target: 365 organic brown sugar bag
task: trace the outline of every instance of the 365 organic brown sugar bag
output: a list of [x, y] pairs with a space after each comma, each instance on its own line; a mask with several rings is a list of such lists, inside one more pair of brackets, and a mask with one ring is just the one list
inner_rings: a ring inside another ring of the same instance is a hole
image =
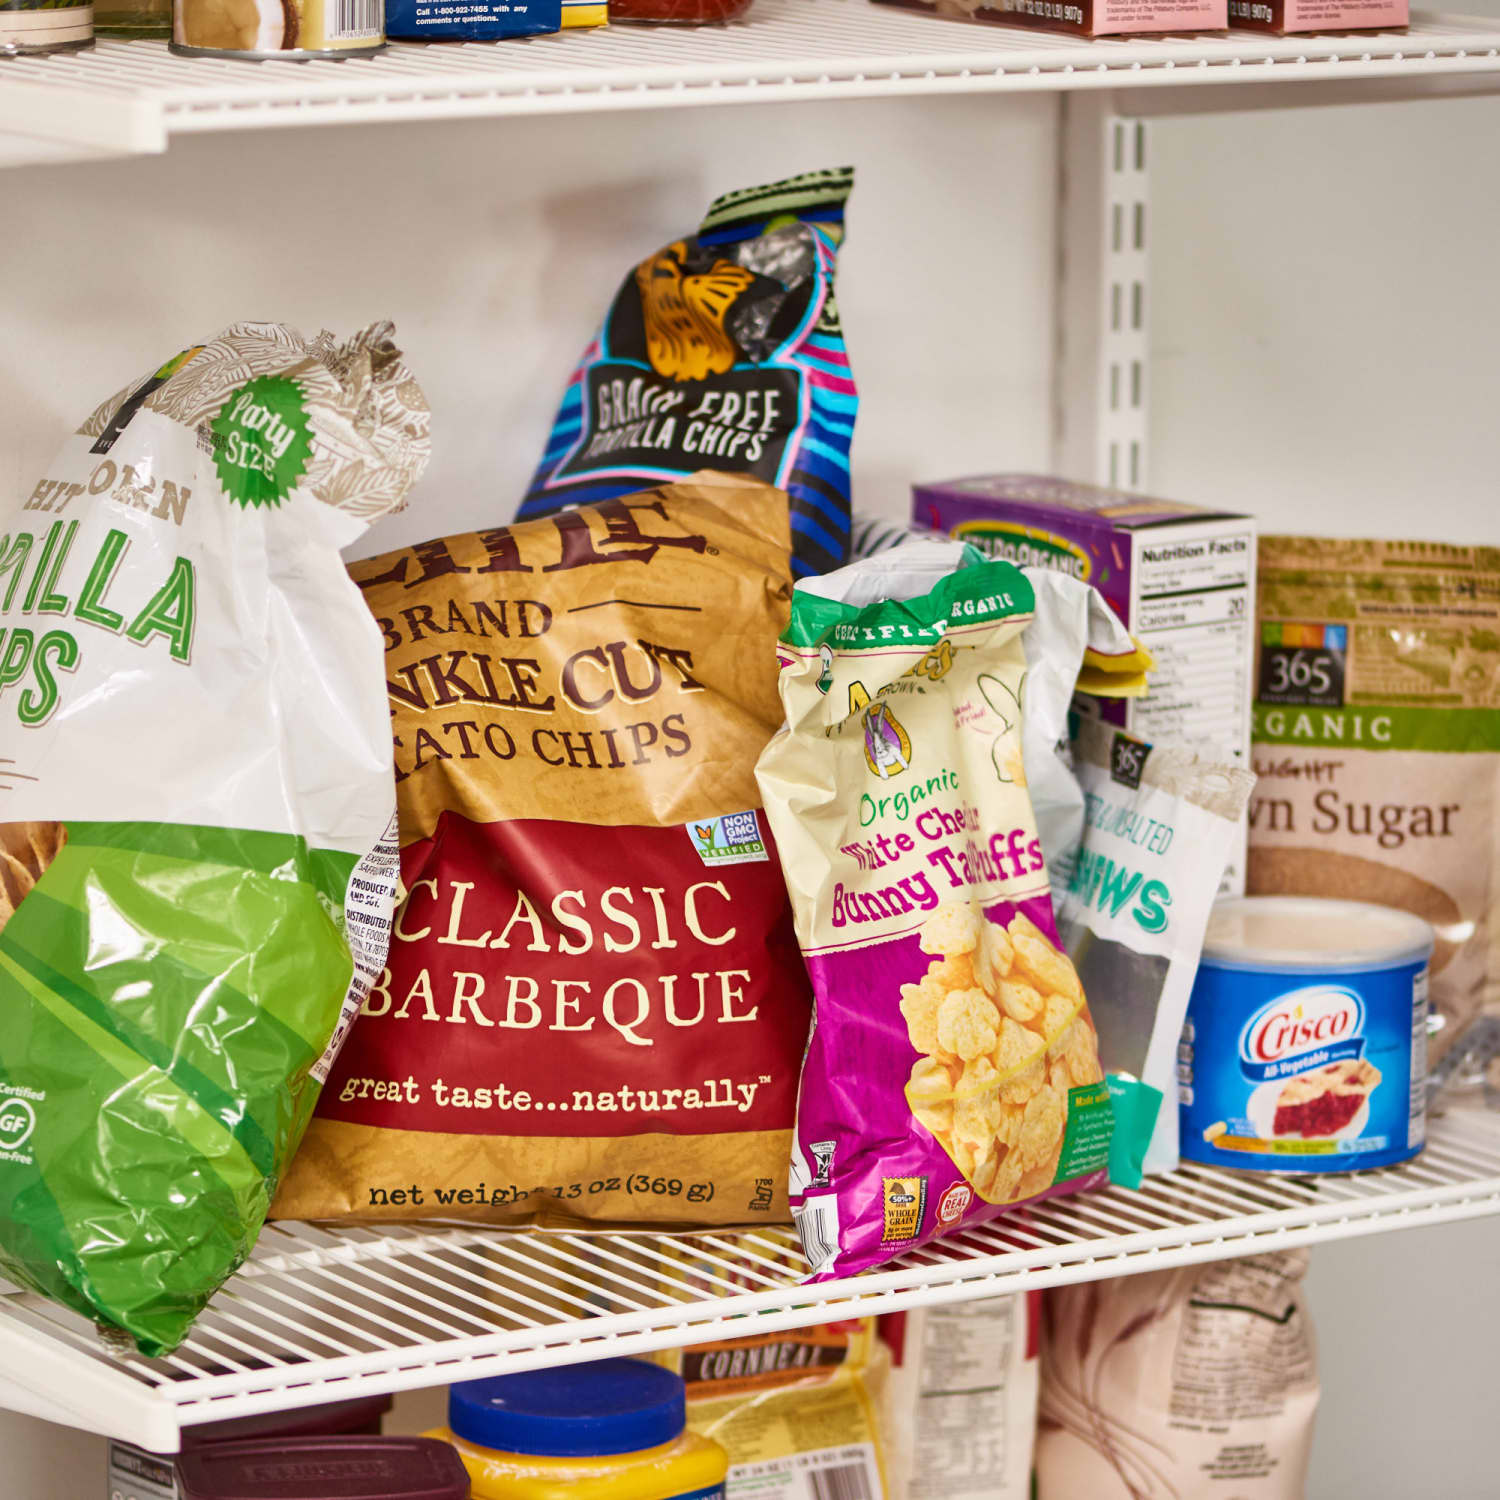
[[461, 1217], [486, 1221], [717, 1223], [786, 1219], [790, 1130], [811, 997], [753, 771], [756, 757], [780, 722], [775, 641], [790, 609], [790, 539], [786, 496], [754, 481], [701, 474], [695, 480], [491, 531], [437, 540], [357, 564], [352, 570], [385, 635], [406, 896], [394, 928], [390, 962], [354, 1027], [276, 1208], [281, 1217]]
[[1259, 781], [1250, 806], [1249, 892], [1343, 897], [1405, 909], [1431, 922], [1438, 936], [1431, 967], [1431, 1001], [1439, 1024], [1431, 1049], [1439, 1058], [1485, 1006], [1500, 1011], [1500, 844], [1495, 836], [1500, 802], [1500, 549], [1414, 542], [1264, 536], [1260, 545], [1258, 597], [1260, 643], [1252, 751]]

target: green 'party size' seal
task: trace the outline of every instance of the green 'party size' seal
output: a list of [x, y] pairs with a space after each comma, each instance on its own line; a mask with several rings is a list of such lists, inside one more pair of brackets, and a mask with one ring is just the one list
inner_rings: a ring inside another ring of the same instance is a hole
[[279, 376], [259, 376], [232, 392], [212, 423], [215, 467], [226, 495], [244, 507], [277, 506], [285, 500], [305, 472], [312, 450], [312, 439], [301, 390], [294, 380]]

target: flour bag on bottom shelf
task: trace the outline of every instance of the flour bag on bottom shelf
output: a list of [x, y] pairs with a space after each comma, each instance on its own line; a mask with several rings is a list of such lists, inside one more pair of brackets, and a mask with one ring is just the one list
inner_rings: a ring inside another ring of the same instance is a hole
[[815, 1277], [854, 1272], [1038, 1197], [1103, 1182], [1113, 1114], [1081, 985], [1059, 945], [1021, 751], [1026, 669], [1022, 635], [1036, 608], [1032, 584], [1014, 565], [963, 552], [957, 570], [934, 577], [913, 546], [797, 586], [782, 643], [780, 688], [788, 725], [762, 753], [757, 772], [815, 994], [814, 1020], [799, 1092], [791, 1203]]
[[379, 633], [338, 555], [378, 516], [398, 508], [429, 456], [427, 404], [382, 324], [338, 345], [327, 333], [310, 342], [280, 325], [240, 324], [178, 357], [92, 414], [10, 516], [0, 555], [0, 888], [0, 1273], [130, 1337], [148, 1355], [172, 1350], [215, 1290], [249, 1252], [347, 1024], [383, 966], [395, 885], [392, 755]]
[[1303, 1284], [1307, 1251], [1279, 1251], [1212, 1264], [1094, 1281], [1045, 1292], [1036, 1472], [1039, 1500], [1304, 1500], [1319, 1387], [1314, 1334]]

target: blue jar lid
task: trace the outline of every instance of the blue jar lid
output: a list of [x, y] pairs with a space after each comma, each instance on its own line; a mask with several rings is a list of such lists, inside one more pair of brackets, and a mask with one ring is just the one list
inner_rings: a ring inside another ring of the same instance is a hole
[[635, 1359], [618, 1358], [469, 1381], [451, 1386], [449, 1396], [449, 1427], [457, 1437], [479, 1446], [508, 1452], [542, 1456], [605, 1456], [642, 1450], [670, 1443], [681, 1435], [686, 1425], [684, 1385], [681, 1376], [660, 1366]]

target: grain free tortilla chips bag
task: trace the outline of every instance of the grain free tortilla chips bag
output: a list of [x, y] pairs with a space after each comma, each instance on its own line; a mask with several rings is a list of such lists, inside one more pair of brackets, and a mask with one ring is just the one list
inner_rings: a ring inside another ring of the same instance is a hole
[[784, 1221], [790, 1129], [811, 998], [754, 776], [755, 758], [780, 722], [775, 647], [792, 591], [787, 497], [750, 479], [700, 474], [694, 480], [516, 525], [422, 544], [356, 564], [353, 571], [385, 637], [396, 750], [404, 902], [395, 925], [389, 962], [343, 1050], [275, 1209], [284, 1217], [463, 1218], [487, 1222], [715, 1224]]
[[0, 800], [0, 1030], [0, 1273], [129, 1336], [148, 1355], [172, 1350], [215, 1289], [249, 1252], [346, 1024], [383, 965], [395, 884], [391, 748], [378, 633], [338, 555], [375, 517], [398, 507], [428, 458], [427, 407], [383, 325], [336, 345], [327, 334], [310, 343], [279, 325], [237, 324], [99, 408], [11, 512], [0, 551]]
[[629, 271], [565, 390], [548, 443], [516, 519], [525, 520], [712, 469], [771, 482], [787, 493], [794, 576], [822, 573], [844, 561], [849, 543], [850, 445], [859, 402], [834, 297], [835, 267], [844, 235], [844, 209], [854, 183], [851, 167], [809, 172], [768, 185], [726, 193], [714, 201], [697, 231], [658, 249]]

